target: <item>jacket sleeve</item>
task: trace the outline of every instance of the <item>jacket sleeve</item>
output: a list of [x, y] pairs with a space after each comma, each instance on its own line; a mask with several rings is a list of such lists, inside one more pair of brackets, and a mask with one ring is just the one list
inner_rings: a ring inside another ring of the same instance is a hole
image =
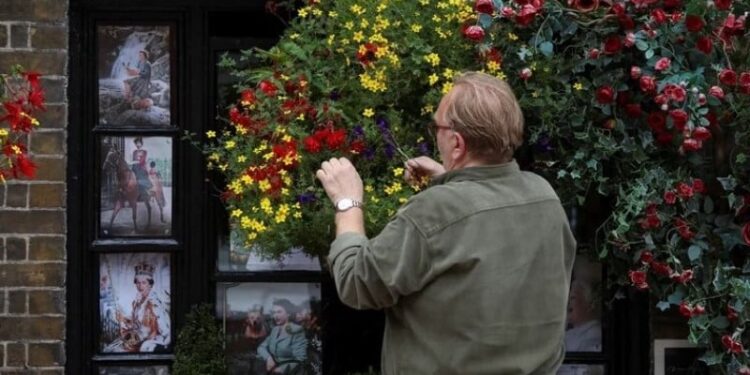
[[345, 233], [338, 236], [332, 244], [328, 259], [340, 299], [344, 304], [357, 309], [377, 309], [392, 306], [402, 297], [419, 290], [432, 278], [432, 260], [428, 251], [430, 246], [426, 237], [411, 221], [402, 215], [397, 215], [383, 230], [378, 236], [370, 240], [363, 235], [354, 233]]
[[258, 347], [257, 350], [257, 355], [263, 359], [264, 361], [268, 360], [269, 357], [270, 359], [270, 354], [268, 350], [269, 341], [275, 332], [272, 331], [263, 341]]
[[293, 335], [291, 342], [291, 347], [294, 359], [301, 362], [305, 362], [307, 359], [307, 351], [308, 341], [303, 330], [299, 333]]

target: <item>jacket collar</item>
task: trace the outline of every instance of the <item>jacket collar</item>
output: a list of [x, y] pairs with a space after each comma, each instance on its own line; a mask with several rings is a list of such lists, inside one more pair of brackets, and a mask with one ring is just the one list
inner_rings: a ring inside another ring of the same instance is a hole
[[463, 168], [447, 172], [441, 175], [434, 177], [430, 185], [433, 186], [444, 184], [451, 182], [496, 178], [500, 178], [521, 172], [516, 160], [512, 160], [504, 164], [494, 165], [479, 166]]

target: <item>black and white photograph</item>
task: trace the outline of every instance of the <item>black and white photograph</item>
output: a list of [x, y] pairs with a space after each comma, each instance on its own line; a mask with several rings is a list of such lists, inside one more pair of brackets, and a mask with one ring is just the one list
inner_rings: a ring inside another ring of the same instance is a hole
[[576, 364], [565, 364], [560, 367], [556, 375], [606, 375], [605, 367], [602, 365]]
[[136, 26], [116, 25], [101, 25], [97, 27], [98, 68], [98, 91], [99, 125], [115, 127], [125, 126], [150, 128], [171, 126], [171, 61], [173, 54], [171, 50], [171, 28], [167, 25], [140, 25]]
[[114, 254], [101, 254], [99, 273], [100, 292], [99, 301], [100, 331], [99, 348], [102, 353], [147, 353], [168, 351], [172, 342], [170, 308], [171, 303], [170, 254], [158, 253], [116, 253]]
[[653, 344], [654, 352], [654, 375], [709, 375], [708, 367], [699, 359], [706, 349], [698, 347], [687, 340], [681, 339], [655, 339]]
[[319, 323], [321, 308], [321, 291], [319, 283], [234, 283], [232, 284], [219, 284], [217, 288], [217, 313], [224, 325], [227, 360], [230, 375], [276, 374], [322, 375], [322, 353], [321, 330]]
[[567, 352], [602, 352], [602, 326], [601, 322], [602, 310], [602, 300], [600, 295], [602, 274], [601, 265], [591, 261], [580, 255], [576, 259], [573, 269], [568, 303], [567, 322], [565, 334], [565, 347]]
[[172, 180], [173, 160], [172, 137], [113, 136], [103, 136], [101, 146], [100, 235], [104, 237], [132, 236], [147, 237], [160, 237], [169, 236], [172, 231], [172, 210], [173, 185]]
[[237, 232], [232, 231], [229, 236], [229, 242], [222, 245], [218, 265], [220, 270], [225, 271], [245, 271], [249, 272], [266, 271], [321, 271], [321, 265], [319, 259], [304, 252], [303, 248], [299, 247], [293, 247], [276, 259], [264, 257], [260, 255], [260, 249], [256, 246], [248, 247], [244, 245]]
[[102, 366], [98, 368], [98, 374], [101, 375], [169, 375], [169, 370], [167, 366]]

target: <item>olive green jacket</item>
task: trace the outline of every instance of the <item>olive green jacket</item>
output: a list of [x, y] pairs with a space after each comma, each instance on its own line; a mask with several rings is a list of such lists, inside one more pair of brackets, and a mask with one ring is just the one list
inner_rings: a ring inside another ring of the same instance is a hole
[[522, 374], [554, 374], [564, 358], [563, 342], [569, 286], [576, 245], [563, 209], [554, 191], [544, 179], [534, 174], [521, 171], [514, 161], [501, 165], [465, 168], [439, 175], [429, 188], [411, 198], [379, 235], [372, 239], [356, 233], [343, 233], [332, 244], [328, 258], [340, 298], [344, 303], [357, 309], [386, 308], [386, 321], [382, 359], [382, 374], [484, 374], [499, 375]]

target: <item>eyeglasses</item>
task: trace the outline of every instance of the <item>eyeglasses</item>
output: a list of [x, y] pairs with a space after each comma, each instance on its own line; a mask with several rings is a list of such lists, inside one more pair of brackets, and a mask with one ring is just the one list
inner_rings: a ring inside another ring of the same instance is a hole
[[442, 128], [445, 129], [449, 129], [453, 131], [453, 127], [452, 126], [440, 125], [435, 121], [434, 120], [429, 123], [427, 127], [428, 133], [429, 133], [431, 138], [435, 139], [437, 135], [438, 129]]

